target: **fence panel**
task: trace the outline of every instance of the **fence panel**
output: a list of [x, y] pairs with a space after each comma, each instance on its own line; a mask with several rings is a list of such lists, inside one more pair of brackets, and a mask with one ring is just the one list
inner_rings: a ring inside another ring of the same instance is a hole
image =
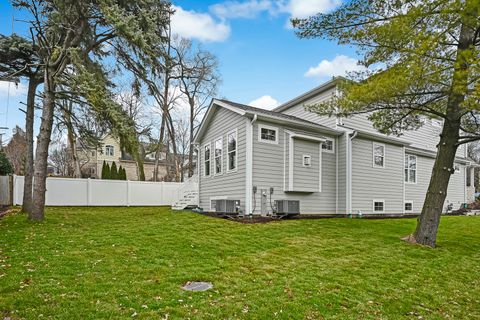
[[[178, 195], [178, 191], [182, 188], [183, 183], [167, 182], [151, 182], [129, 181], [90, 179], [56, 178], [52, 177], [47, 179], [46, 205], [51, 206], [155, 206], [172, 205]], [[23, 194], [24, 176], [13, 176], [13, 202], [17, 205], [21, 205], [23, 200]]]
[[10, 205], [12, 204], [11, 193], [11, 188], [10, 177], [8, 176], [0, 176], [0, 205], [4, 206], [5, 205]]

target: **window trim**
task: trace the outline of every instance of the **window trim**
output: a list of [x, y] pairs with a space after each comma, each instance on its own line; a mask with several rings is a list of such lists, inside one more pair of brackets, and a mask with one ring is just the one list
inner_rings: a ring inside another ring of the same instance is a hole
[[[312, 159], [311, 155], [305, 154], [303, 154], [302, 157], [302, 166], [306, 168], [311, 168], [312, 166]], [[306, 165], [305, 162], [305, 158], [309, 158], [309, 165]]]
[[[386, 148], [385, 144], [381, 143], [373, 142], [372, 145], [372, 164], [374, 168], [385, 168], [386, 166]], [[377, 146], [381, 146], [383, 149], [383, 165], [381, 166], [376, 164], [375, 161], [375, 147]]]
[[[385, 204], [385, 200], [381, 199], [373, 199], [372, 202], [372, 212], [375, 213], [385, 213], [386, 208]], [[383, 210], [381, 211], [376, 211], [375, 208], [375, 204], [376, 202], [380, 202], [383, 203]]]
[[[211, 169], [212, 157], [212, 153], [211, 142], [208, 142], [203, 145], [202, 153], [203, 161], [203, 165], [202, 169], [203, 173], [203, 177], [211, 177], [212, 175]], [[208, 162], [209, 160], [209, 169], [210, 167], [209, 175], [206, 175], [205, 165], [206, 161], [205, 156], [205, 147], [209, 146], [209, 152], [210, 156]]]
[[[238, 132], [237, 128], [236, 128], [227, 133], [226, 137], [227, 149], [227, 165], [226, 169], [227, 173], [230, 172], [237, 172], [238, 168]], [[230, 136], [233, 132], [234, 135], [236, 144], [235, 145], [235, 167], [234, 169], [230, 169], [230, 165], [229, 158], [230, 152], [234, 152], [229, 150], [229, 134]]]
[[[261, 124], [259, 124], [258, 127], [258, 141], [262, 143], [277, 144], [279, 143], [279, 128], [277, 127]], [[261, 134], [262, 129], [274, 130], [275, 132], [275, 141], [262, 139]]]
[[409, 167], [408, 163], [410, 159], [408, 159], [407, 163], [407, 167], [405, 167], [405, 157], [404, 159], [404, 175], [405, 173], [405, 169], [409, 170], [408, 171], [407, 177], [407, 181], [405, 181], [405, 175], [404, 178], [404, 183], [407, 184], [417, 184], [418, 178], [418, 159], [417, 155], [406, 153], [405, 156], [406, 157], [415, 157], [415, 181], [413, 182], [410, 181], [410, 173], [411, 169]]
[[324, 139], [327, 141], [331, 141], [332, 143], [332, 150], [326, 149], [323, 148], [323, 147], [325, 144], [323, 141], [322, 146], [322, 152], [331, 153], [335, 153], [335, 139], [327, 138]]
[[[213, 174], [214, 176], [218, 176], [223, 175], [224, 170], [223, 166], [224, 156], [224, 151], [223, 136], [221, 136], [216, 139], [215, 139], [213, 144], [214, 148], [213, 147], [214, 163], [214, 170]], [[221, 169], [219, 173], [216, 172], [216, 158], [217, 160], [216, 151], [216, 143], [217, 141], [221, 141], [221, 153], [219, 157], [220, 157], [220, 165], [221, 163], [220, 169]]]
[[[411, 200], [405, 200], [404, 203], [404, 212], [408, 212], [409, 213], [413, 212], [413, 201]], [[411, 204], [411, 210], [408, 210], [405, 208], [406, 204]]]
[[[115, 157], [115, 147], [113, 145], [107, 144], [109, 145], [105, 145], [105, 154], [106, 156]], [[111, 155], [109, 154], [107, 150], [108, 150], [109, 147], [111, 147], [112, 153]]]

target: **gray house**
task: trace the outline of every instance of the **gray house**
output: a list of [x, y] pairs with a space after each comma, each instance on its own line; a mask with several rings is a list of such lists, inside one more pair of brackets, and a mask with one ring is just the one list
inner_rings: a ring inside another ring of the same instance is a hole
[[[406, 132], [402, 137], [394, 137], [381, 134], [376, 131], [366, 116], [355, 116], [350, 118], [322, 117], [305, 110], [304, 106], [330, 98], [335, 91], [338, 79], [334, 79], [293, 99], [271, 111], [256, 108], [224, 100], [213, 100], [202, 122], [195, 139], [199, 151], [198, 174], [198, 204], [206, 211], [219, 211], [217, 200], [234, 200], [244, 214], [270, 214], [279, 205], [278, 200], [293, 200], [302, 214], [412, 214], [421, 212], [436, 152], [436, 146], [442, 123], [428, 118], [419, 130]], [[449, 187], [445, 210], [449, 207], [457, 209], [464, 203], [472, 201], [471, 187], [467, 185], [467, 174], [473, 175], [472, 164], [467, 157], [466, 148], [462, 147], [458, 151], [453, 175]]]

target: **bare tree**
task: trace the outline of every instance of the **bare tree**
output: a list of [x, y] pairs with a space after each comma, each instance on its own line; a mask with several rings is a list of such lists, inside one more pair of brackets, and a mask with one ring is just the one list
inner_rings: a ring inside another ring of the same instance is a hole
[[17, 127], [13, 131], [13, 136], [5, 147], [4, 151], [12, 166], [14, 174], [19, 175], [25, 174], [26, 168], [27, 157], [28, 145], [28, 141], [27, 137], [26, 132], [22, 130], [19, 126], [15, 126]]

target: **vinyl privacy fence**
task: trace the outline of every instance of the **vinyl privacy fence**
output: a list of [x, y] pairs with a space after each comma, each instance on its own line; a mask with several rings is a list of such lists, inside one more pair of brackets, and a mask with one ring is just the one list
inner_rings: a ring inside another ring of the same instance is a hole
[[[180, 189], [184, 183], [168, 182], [151, 182], [129, 181], [91, 179], [54, 178], [47, 178], [46, 205], [51, 206], [171, 206], [178, 198]], [[13, 205], [22, 205], [23, 196], [24, 176], [13, 176]]]

